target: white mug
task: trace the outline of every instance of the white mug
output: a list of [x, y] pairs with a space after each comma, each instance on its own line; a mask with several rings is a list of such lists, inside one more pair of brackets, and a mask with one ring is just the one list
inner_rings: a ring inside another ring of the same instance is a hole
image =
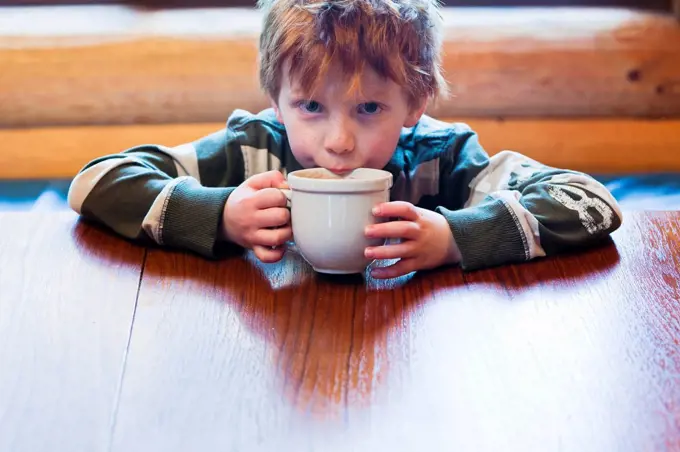
[[282, 189], [288, 199], [291, 210], [291, 221], [295, 247], [306, 261], [319, 273], [338, 274], [362, 273], [372, 260], [365, 257], [364, 252], [366, 247], [384, 244], [384, 239], [370, 239], [365, 236], [365, 229], [368, 225], [384, 221], [372, 214], [373, 207], [381, 203], [389, 201], [392, 184], [392, 174], [384, 170], [364, 168], [357, 169], [348, 174], [340, 176], [322, 168], [314, 168], [290, 172], [287, 178], [290, 189]]

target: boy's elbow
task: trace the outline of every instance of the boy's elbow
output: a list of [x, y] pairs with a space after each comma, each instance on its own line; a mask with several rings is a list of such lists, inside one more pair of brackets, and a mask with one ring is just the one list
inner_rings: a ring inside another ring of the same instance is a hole
[[125, 158], [114, 158], [102, 160], [90, 164], [81, 170], [73, 179], [69, 187], [67, 198], [69, 207], [77, 213], [82, 215], [82, 207], [86, 199], [101, 179], [113, 169], [122, 165], [134, 162], [132, 158], [129, 157]]
[[67, 201], [70, 208], [78, 214], [82, 215], [82, 206], [85, 199], [91, 190], [91, 189], [83, 178], [81, 178], [79, 173], [70, 184], [67, 196]]

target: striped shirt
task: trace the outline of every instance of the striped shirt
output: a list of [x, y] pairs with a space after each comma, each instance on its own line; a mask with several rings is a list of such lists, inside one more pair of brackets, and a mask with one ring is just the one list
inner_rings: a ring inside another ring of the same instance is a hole
[[[549, 167], [516, 152], [504, 151], [490, 157], [480, 145], [476, 133], [464, 124], [442, 122], [425, 115], [416, 126], [403, 130], [392, 158], [385, 168], [395, 178], [390, 199], [408, 201], [419, 207], [436, 211], [446, 218], [462, 255], [461, 267], [466, 270], [524, 261], [596, 243], [621, 226], [622, 214], [614, 198], [604, 186], [586, 174]], [[83, 217], [101, 223], [120, 235], [134, 241], [188, 250], [209, 258], [222, 256], [218, 233], [225, 204], [232, 191], [249, 176], [271, 170], [279, 170], [284, 174], [302, 168], [292, 154], [284, 126], [276, 120], [273, 110], [268, 109], [255, 114], [237, 109], [229, 118], [225, 128], [191, 142], [174, 147], [152, 144], [136, 146], [120, 153], [99, 158], [87, 164], [74, 179], [69, 189], [69, 205]]]

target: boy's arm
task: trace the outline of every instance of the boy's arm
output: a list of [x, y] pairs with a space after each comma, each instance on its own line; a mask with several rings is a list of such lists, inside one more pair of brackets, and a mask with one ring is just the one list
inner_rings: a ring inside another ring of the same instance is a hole
[[86, 218], [103, 224], [122, 236], [132, 240], [190, 250], [207, 257], [213, 257], [224, 206], [231, 192], [249, 176], [272, 169], [281, 170], [282, 139], [265, 116], [254, 116], [238, 110], [232, 117], [227, 127], [201, 139], [172, 148], [158, 145], [137, 146], [121, 153], [96, 159], [83, 168], [74, 179], [69, 190], [69, 203], [72, 209]]
[[68, 197], [71, 208], [86, 218], [103, 224], [122, 236], [132, 240], [189, 249], [204, 255], [212, 255], [219, 223], [226, 200], [233, 189], [243, 178], [243, 164], [240, 152], [225, 152], [228, 143], [227, 128], [199, 140], [172, 148], [158, 145], [146, 145], [134, 147], [119, 154], [102, 157], [91, 162], [82, 169], [72, 182]]
[[447, 154], [440, 162], [440, 205], [435, 209], [447, 219], [462, 256], [461, 266], [468, 270], [528, 260], [591, 244], [607, 236], [621, 225], [622, 215], [617, 202], [604, 186], [586, 174], [548, 167], [517, 153], [504, 151], [490, 158], [479, 144], [476, 134], [470, 132], [456, 137]]

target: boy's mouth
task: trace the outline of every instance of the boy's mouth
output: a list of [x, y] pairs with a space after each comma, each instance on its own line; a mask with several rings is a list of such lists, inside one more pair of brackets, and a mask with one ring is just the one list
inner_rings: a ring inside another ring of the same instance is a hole
[[337, 175], [344, 175], [353, 171], [355, 169], [353, 168], [327, 168], [328, 170]]

